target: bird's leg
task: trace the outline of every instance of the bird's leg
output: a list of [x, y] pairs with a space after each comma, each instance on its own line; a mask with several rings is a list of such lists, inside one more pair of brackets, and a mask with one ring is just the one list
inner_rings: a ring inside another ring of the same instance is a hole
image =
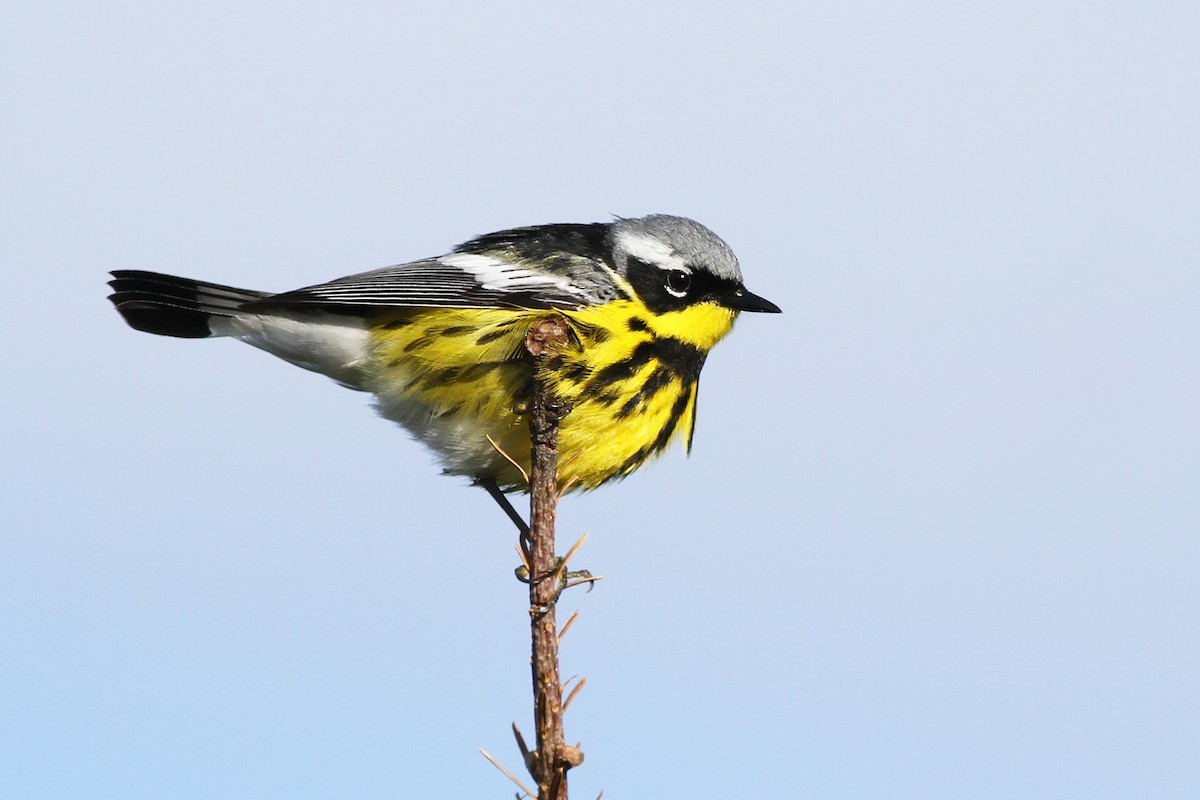
[[[529, 526], [510, 502], [505, 494], [499, 487], [494, 478], [480, 478], [476, 483], [486, 490], [519, 530], [521, 548], [527, 561], [529, 557], [528, 548]], [[593, 588], [595, 579], [590, 571], [586, 570], [567, 571], [562, 569], [564, 559], [558, 558], [554, 571], [560, 573], [560, 584], [559, 593], [569, 584], [588, 583], [588, 592]], [[528, 567], [524, 564], [515, 569], [516, 578], [524, 583], [529, 583], [531, 579]]]
[[523, 541], [527, 539], [530, 531], [529, 526], [509, 501], [504, 493], [499, 487], [494, 478], [488, 477], [478, 479], [477, 484], [484, 488], [505, 513], [517, 528]]

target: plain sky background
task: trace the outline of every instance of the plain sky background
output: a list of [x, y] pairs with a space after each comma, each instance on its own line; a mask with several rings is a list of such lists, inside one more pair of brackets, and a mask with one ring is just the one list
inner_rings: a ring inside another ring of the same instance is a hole
[[353, 393], [240, 344], [156, 338], [127, 329], [105, 300], [108, 269], [147, 268], [276, 292], [436, 253], [476, 234], [514, 225], [666, 212], [692, 216], [718, 231], [740, 255], [748, 287], [781, 305], [783, 316], [745, 316], [707, 362], [693, 456], [674, 453], [621, 484], [562, 503], [559, 539], [592, 533], [577, 562], [608, 578], [592, 593], [571, 592], [561, 608], [583, 612], [564, 644], [564, 673], [589, 679], [566, 721], [588, 760], [572, 777], [573, 796], [619, 798], [1195, 798], [1200, 791], [1200, 7], [1193, 3], [602, 3], [530, 4], [42, 2], [6, 6], [1, 34], [0, 194], [6, 283], [0, 327], [4, 380], [0, 545], [0, 796], [15, 798], [504, 798], [513, 790], [476, 748], [519, 768], [509, 723], [531, 730], [524, 588], [512, 578], [514, 532], [483, 493], [439, 474], [430, 457]]

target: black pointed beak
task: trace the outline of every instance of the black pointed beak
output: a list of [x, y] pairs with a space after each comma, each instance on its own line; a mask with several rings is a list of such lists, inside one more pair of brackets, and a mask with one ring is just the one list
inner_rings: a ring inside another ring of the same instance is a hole
[[721, 304], [733, 310], [750, 312], [781, 313], [781, 309], [776, 305], [768, 300], [752, 293], [742, 287], [738, 287], [724, 294], [720, 298]]

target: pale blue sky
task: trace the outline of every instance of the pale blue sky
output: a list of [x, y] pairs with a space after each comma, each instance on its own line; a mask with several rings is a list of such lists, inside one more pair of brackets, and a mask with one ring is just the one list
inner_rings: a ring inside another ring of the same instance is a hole
[[693, 3], [461, 4], [413, 11], [396, 4], [50, 2], [9, 7], [0, 37], [0, 182], [7, 276], [0, 350], [6, 368], [0, 529], [0, 796], [18, 798], [443, 798], [512, 796], [479, 747], [517, 767], [509, 722], [531, 728], [523, 589], [513, 578], [513, 533], [483, 493], [438, 475], [430, 456], [367, 408], [366, 398], [236, 343], [166, 340], [129, 331], [104, 299], [107, 270], [144, 267], [263, 290], [281, 290], [440, 252], [472, 235], [512, 225], [664, 212], [690, 215], [718, 231], [740, 256], [749, 287], [783, 306], [783, 316], [746, 316], [705, 367], [694, 455], [673, 454], [621, 484], [562, 504], [560, 537], [592, 534], [578, 562], [609, 578], [594, 592], [564, 598], [583, 615], [565, 642], [564, 672], [589, 678], [566, 721], [588, 758], [572, 779], [578, 797], [1007, 798], [1190, 798], [1200, 785], [1200, 544], [1200, 155], [1200, 10], [1188, 3], [743, 3], [700, 11]]

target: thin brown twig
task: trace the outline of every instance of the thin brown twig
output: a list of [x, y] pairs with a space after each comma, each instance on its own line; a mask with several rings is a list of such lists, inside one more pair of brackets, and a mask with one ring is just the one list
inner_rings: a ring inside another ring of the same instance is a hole
[[520, 543], [514, 545], [514, 548], [517, 552], [528, 575], [531, 574], [531, 569], [527, 554], [523, 548], [522, 548]]
[[559, 567], [559, 574], [563, 573], [569, 561], [590, 536], [585, 532], [572, 546], [562, 558]]
[[567, 632], [579, 616], [580, 611], [574, 611], [560, 629], [557, 635], [557, 638], [560, 644]]
[[[573, 475], [561, 484], [558, 493], [558, 499], [561, 499], [563, 495], [581, 480], [578, 475]], [[582, 455], [584, 451], [578, 450], [559, 463], [558, 472], [562, 471]]]
[[521, 473], [526, 483], [529, 484], [529, 473], [511, 456], [489, 435], [484, 435], [493, 449], [510, 463]]
[[488, 760], [530, 798], [537, 796], [514, 775], [485, 750], [480, 747], [481, 754]]
[[523, 759], [527, 761], [530, 755], [530, 751], [520, 730], [514, 721], [512, 724], [512, 730]]
[[586, 677], [582, 677], [564, 700], [562, 710], [564, 714], [565, 714], [574, 699], [587, 683]]

